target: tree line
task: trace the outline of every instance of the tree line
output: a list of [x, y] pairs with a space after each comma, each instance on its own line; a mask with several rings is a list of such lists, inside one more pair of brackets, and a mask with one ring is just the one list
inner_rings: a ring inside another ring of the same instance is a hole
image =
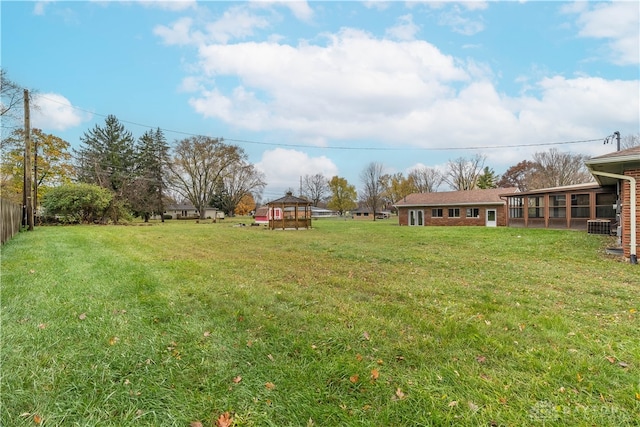
[[[203, 220], [207, 207], [215, 207], [229, 215], [247, 213], [256, 208], [266, 184], [264, 175], [251, 164], [245, 151], [237, 145], [228, 144], [221, 138], [194, 135], [174, 142], [171, 148], [161, 128], [151, 129], [136, 139], [114, 115], [108, 115], [103, 125], [98, 125], [82, 134], [78, 150], [71, 150], [69, 142], [36, 128], [31, 131], [32, 148], [31, 159], [36, 205], [42, 199], [42, 207], [49, 213], [88, 222], [118, 221], [135, 216], [147, 221], [154, 215], [162, 216], [168, 204], [186, 202], [193, 204]], [[316, 206], [325, 206], [342, 214], [359, 206], [375, 211], [392, 208], [393, 204], [412, 193], [437, 192], [444, 186], [453, 191], [515, 187], [522, 191], [584, 183], [592, 179], [584, 164], [587, 156], [562, 152], [554, 148], [547, 151], [535, 153], [531, 160], [522, 160], [499, 175], [486, 164], [486, 156], [478, 155], [449, 160], [445, 168], [439, 169], [423, 166], [412, 169], [406, 176], [402, 173], [386, 174], [382, 163], [371, 162], [360, 173], [360, 192], [342, 176], [326, 177], [321, 174], [303, 176], [299, 194]], [[18, 123], [23, 89], [8, 78], [4, 70], [0, 69], [2, 130], [14, 129], [8, 136], [2, 135], [2, 155], [0, 167], [0, 189], [4, 197], [22, 203], [24, 167], [24, 131]], [[640, 145], [640, 135], [626, 135], [622, 141], [622, 149]]]

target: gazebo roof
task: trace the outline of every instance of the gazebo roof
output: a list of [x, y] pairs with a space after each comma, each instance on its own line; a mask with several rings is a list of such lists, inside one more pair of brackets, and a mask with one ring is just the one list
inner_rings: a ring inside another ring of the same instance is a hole
[[291, 192], [287, 192], [285, 196], [267, 203], [267, 205], [307, 205], [308, 207], [312, 203], [306, 199], [301, 198], [293, 196]]

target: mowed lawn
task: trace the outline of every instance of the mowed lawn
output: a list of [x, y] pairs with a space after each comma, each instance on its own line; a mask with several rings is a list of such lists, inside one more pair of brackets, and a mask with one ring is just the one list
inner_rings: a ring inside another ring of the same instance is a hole
[[349, 220], [317, 220], [310, 231], [270, 231], [262, 227], [236, 226], [240, 220], [225, 220], [216, 224], [172, 221], [154, 225], [45, 227], [22, 233], [1, 248], [1, 353], [0, 426], [433, 426], [613, 426], [640, 425], [640, 268], [604, 254], [611, 238], [579, 232], [504, 228], [399, 227], [394, 219], [366, 223]]

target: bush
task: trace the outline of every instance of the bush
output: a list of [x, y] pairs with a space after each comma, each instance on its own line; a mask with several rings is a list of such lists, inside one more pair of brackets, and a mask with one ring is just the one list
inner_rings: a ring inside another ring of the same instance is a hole
[[68, 184], [53, 188], [43, 197], [42, 205], [46, 212], [46, 216], [50, 217], [53, 216], [59, 218], [62, 223], [75, 223], [80, 222], [89, 223], [102, 221], [111, 205], [113, 198], [113, 194], [108, 190], [95, 185], [82, 183], [80, 184]]

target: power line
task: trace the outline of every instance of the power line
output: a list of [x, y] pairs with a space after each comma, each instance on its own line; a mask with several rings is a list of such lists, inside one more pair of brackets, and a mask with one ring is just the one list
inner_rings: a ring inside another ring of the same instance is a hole
[[[159, 129], [164, 132], [190, 136], [204, 136], [237, 143], [277, 147], [332, 150], [359, 151], [357, 150], [376, 151], [448, 151], [471, 150], [484, 150], [509, 148], [532, 147], [551, 146], [575, 144], [603, 141], [602, 137], [593, 139], [523, 144], [494, 145], [459, 147], [374, 147], [342, 146], [317, 146], [301, 144], [294, 144], [267, 142], [235, 138], [227, 138], [220, 136], [203, 135], [190, 132], [169, 129], [140, 123], [128, 120], [124, 120], [118, 119], [120, 122], [149, 129]], [[39, 97], [58, 104], [69, 106], [74, 109], [105, 118], [109, 116], [104, 114], [98, 113], [72, 105], [66, 104], [39, 94]]]

